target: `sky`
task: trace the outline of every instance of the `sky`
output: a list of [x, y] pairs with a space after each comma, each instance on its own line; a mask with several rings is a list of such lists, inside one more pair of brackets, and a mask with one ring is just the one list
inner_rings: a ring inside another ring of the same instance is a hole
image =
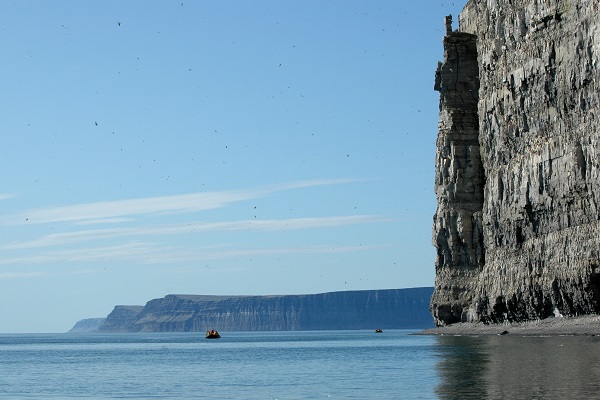
[[0, 110], [0, 333], [66, 332], [80, 319], [106, 317], [116, 305], [140, 305], [169, 294], [240, 295], [298, 294], [433, 286], [435, 249], [431, 243], [432, 218], [437, 207], [433, 187], [439, 96], [433, 89], [435, 68], [443, 56], [444, 15], [457, 15], [463, 4], [439, 1], [360, 0], [233, 1], [63, 0], [51, 1], [3, 0], [0, 4]]

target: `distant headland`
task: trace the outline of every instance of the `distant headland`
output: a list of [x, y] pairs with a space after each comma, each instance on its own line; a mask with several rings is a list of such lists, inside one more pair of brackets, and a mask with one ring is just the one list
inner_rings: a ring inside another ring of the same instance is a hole
[[69, 332], [104, 332], [108, 333], [153, 332], [202, 332], [214, 328], [220, 331], [288, 331], [315, 330], [390, 329], [426, 329], [435, 326], [428, 306], [434, 287], [334, 292], [315, 294], [293, 295], [244, 296], [180, 295], [171, 294], [159, 299], [150, 300], [145, 306], [131, 306], [119, 305], [105, 318], [86, 319], [78, 322]]

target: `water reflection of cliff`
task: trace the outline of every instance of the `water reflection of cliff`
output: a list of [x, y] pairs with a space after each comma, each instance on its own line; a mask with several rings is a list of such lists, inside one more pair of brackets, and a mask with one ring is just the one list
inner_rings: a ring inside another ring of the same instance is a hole
[[436, 364], [441, 381], [435, 392], [442, 400], [475, 399], [540, 399], [597, 398], [600, 388], [600, 337], [537, 337], [491, 336], [471, 337], [439, 336], [438, 340], [440, 361]]

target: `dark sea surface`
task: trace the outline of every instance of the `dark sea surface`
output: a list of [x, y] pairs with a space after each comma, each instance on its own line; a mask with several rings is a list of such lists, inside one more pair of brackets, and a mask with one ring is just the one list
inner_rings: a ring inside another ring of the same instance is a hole
[[382, 333], [363, 331], [264, 332], [221, 332], [222, 339], [207, 340], [200, 334], [179, 333], [157, 334], [60, 334], [0, 335], [0, 398], [7, 399], [589, 399], [600, 398], [600, 338], [595, 337], [433, 336], [410, 335], [415, 331], [387, 330]]

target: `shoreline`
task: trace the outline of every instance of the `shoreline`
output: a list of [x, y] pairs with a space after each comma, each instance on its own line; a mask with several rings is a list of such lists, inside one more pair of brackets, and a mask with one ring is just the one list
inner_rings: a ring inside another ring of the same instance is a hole
[[552, 317], [541, 320], [534, 320], [530, 321], [498, 324], [470, 323], [457, 323], [442, 327], [433, 328], [415, 333], [417, 335], [463, 335], [468, 336], [491, 335], [541, 336], [575, 336], [579, 335], [588, 336], [600, 336], [600, 315], [584, 315], [586, 316], [568, 317]]

